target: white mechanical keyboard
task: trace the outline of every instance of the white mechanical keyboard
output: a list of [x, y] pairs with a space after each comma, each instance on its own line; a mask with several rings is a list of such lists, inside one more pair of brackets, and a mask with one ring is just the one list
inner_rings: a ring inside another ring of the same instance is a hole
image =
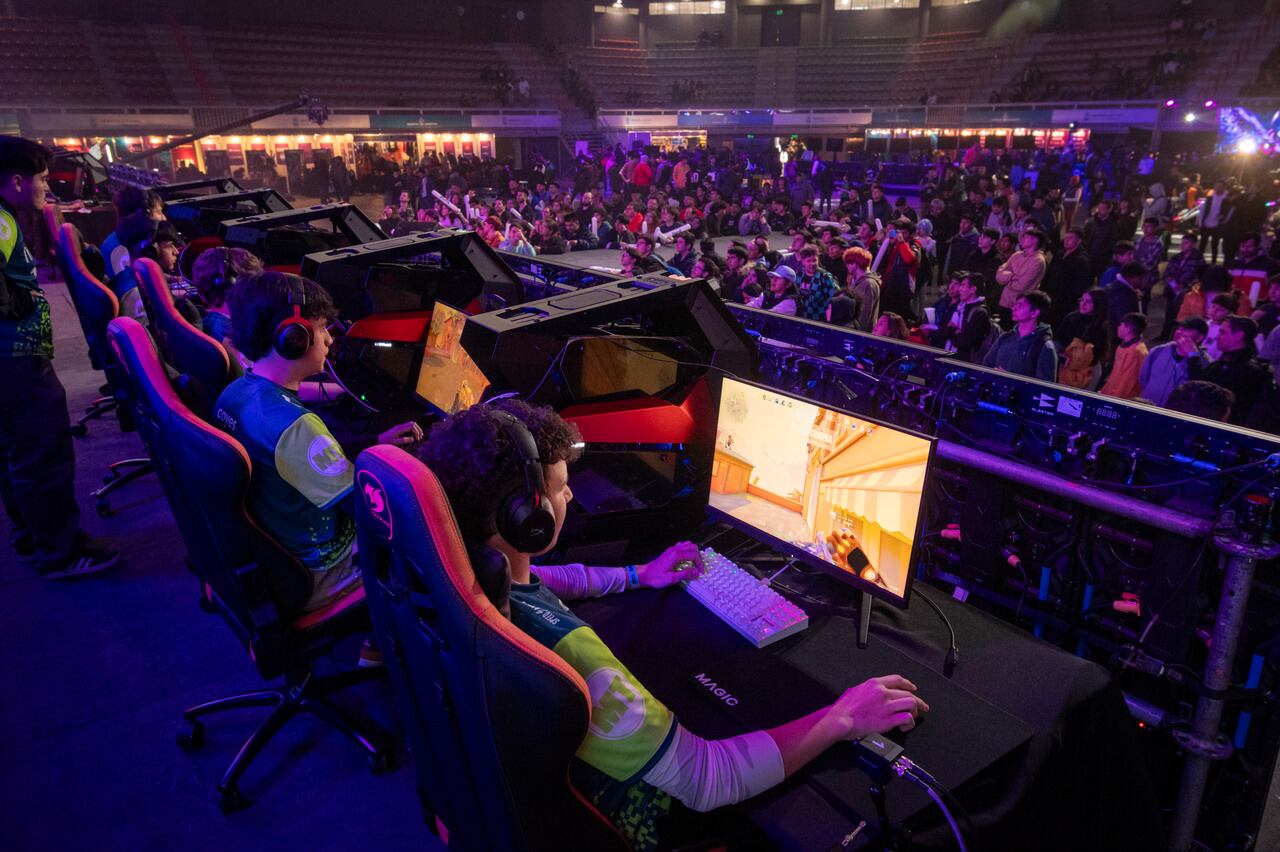
[[687, 591], [708, 609], [758, 648], [764, 647], [807, 628], [809, 620], [805, 612], [772, 589], [766, 580], [757, 578], [714, 550], [707, 548], [700, 553], [706, 570], [697, 578], [683, 583]]

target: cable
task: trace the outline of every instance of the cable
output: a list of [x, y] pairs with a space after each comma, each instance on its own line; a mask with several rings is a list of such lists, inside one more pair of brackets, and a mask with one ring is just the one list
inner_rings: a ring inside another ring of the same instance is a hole
[[944, 675], [950, 679], [959, 660], [959, 653], [956, 635], [953, 625], [940, 606], [924, 593], [921, 587], [917, 585], [915, 590], [917, 595], [922, 599], [936, 612], [943, 622], [948, 632], [950, 648], [944, 661]]
[[952, 813], [943, 800], [949, 800], [960, 814], [972, 838], [977, 833], [971, 817], [963, 805], [946, 786], [941, 783], [930, 773], [903, 754], [894, 761], [893, 766], [894, 772], [925, 790], [943, 813], [962, 852], [967, 852], [964, 838]]

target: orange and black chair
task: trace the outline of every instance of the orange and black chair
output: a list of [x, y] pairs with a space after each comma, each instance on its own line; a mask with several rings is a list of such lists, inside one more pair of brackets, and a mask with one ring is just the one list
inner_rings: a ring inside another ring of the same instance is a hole
[[178, 310], [163, 272], [154, 260], [143, 258], [133, 262], [133, 270], [137, 277], [152, 336], [162, 356], [191, 386], [181, 392], [183, 400], [204, 419], [209, 420], [214, 404], [229, 380], [231, 366], [228, 354], [223, 346], [194, 325]]
[[356, 468], [358, 556], [375, 633], [387, 664], [416, 768], [418, 788], [428, 821], [455, 850], [626, 850], [629, 844], [570, 782], [568, 769], [587, 732], [592, 702], [584, 680], [566, 662], [513, 625], [485, 596], [442, 488], [428, 468], [401, 449], [379, 445], [360, 454]]
[[327, 695], [382, 674], [382, 669], [355, 669], [323, 678], [316, 674], [316, 660], [330, 653], [337, 641], [367, 631], [369, 622], [361, 588], [320, 610], [301, 615], [299, 608], [312, 589], [309, 572], [254, 523], [246, 504], [252, 473], [250, 457], [239, 443], [192, 412], [174, 388], [146, 330], [135, 319], [123, 317], [110, 324], [111, 345], [125, 377], [139, 432], [156, 462], [156, 472], [187, 551], [187, 565], [201, 582], [203, 607], [219, 613], [244, 646], [259, 675], [266, 680], [285, 679], [281, 687], [231, 696], [187, 708], [178, 737], [179, 746], [192, 751], [205, 743], [204, 716], [226, 710], [260, 706], [273, 708], [264, 721], [242, 746], [217, 786], [220, 807], [227, 813], [245, 806], [238, 782], [253, 760], [290, 719], [302, 712], [311, 713], [353, 739], [366, 753], [374, 772], [384, 772], [392, 766], [392, 751], [383, 734], [328, 699]]

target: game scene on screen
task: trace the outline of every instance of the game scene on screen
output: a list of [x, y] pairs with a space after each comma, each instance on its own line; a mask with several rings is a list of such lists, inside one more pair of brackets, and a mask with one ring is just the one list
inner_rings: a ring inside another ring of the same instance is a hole
[[929, 442], [913, 435], [732, 380], [724, 381], [718, 421], [710, 505], [772, 537], [801, 548], [832, 565], [902, 596], [905, 592], [930, 448]]
[[479, 402], [489, 382], [461, 345], [461, 334], [467, 318], [463, 312], [442, 303], [438, 303], [434, 306], [416, 393], [429, 403], [446, 414], [453, 414]]

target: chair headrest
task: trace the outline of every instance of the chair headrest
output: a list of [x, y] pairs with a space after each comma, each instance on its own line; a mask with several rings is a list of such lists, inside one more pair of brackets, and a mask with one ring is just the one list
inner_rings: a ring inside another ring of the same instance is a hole
[[377, 535], [393, 547], [416, 556], [415, 562], [426, 565], [434, 561], [427, 555], [433, 550], [439, 554], [439, 562], [450, 587], [475, 619], [502, 637], [507, 642], [573, 681], [586, 694], [586, 684], [572, 667], [515, 626], [490, 597], [490, 590], [498, 602], [505, 602], [510, 585], [509, 569], [504, 556], [488, 548], [477, 551], [484, 583], [470, 559], [442, 484], [424, 463], [397, 447], [379, 445], [366, 450], [357, 457], [355, 487], [361, 509], [372, 517]]
[[193, 277], [195, 263], [201, 254], [208, 250], [225, 244], [221, 238], [212, 236], [203, 236], [195, 239], [186, 245], [178, 259], [178, 268], [182, 275], [190, 281]]

